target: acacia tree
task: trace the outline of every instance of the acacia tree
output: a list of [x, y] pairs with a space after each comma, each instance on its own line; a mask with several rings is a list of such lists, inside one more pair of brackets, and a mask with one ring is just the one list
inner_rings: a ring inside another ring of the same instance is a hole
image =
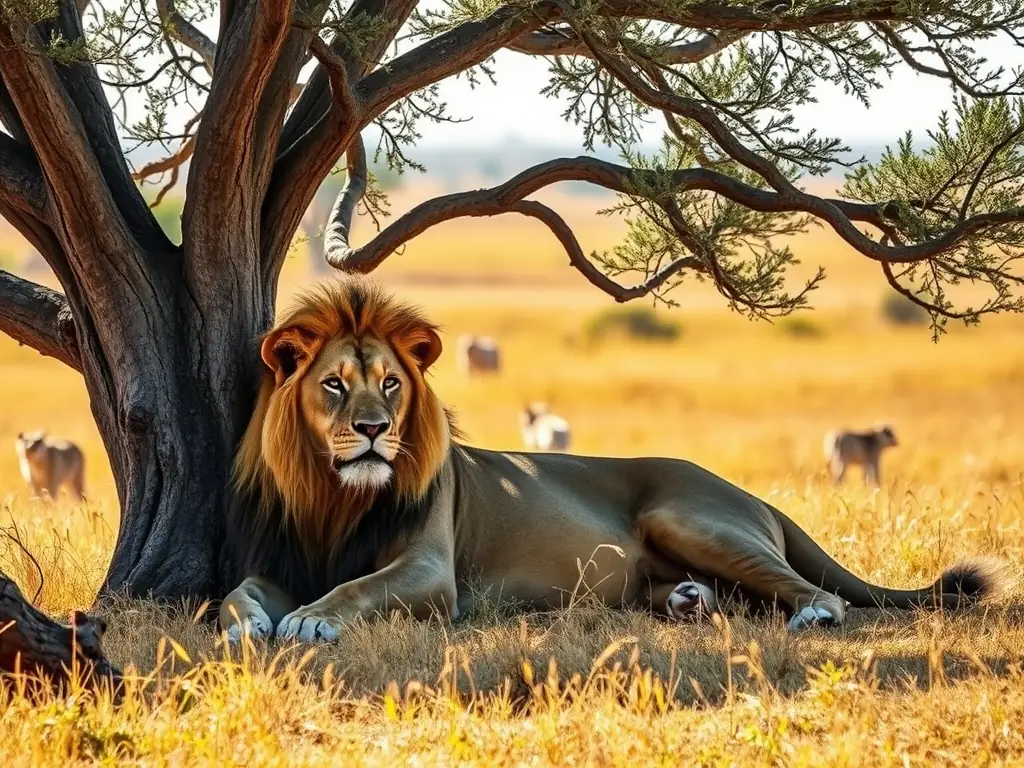
[[[990, 66], [982, 53], [995, 37], [1020, 47], [1024, 30], [1023, 0], [486, 0], [444, 0], [419, 9], [415, 0], [179, 0], [0, 0], [0, 213], [43, 254], [64, 293], [0, 272], [0, 330], [81, 372], [116, 480], [122, 516], [105, 589], [163, 596], [216, 593], [222, 587], [219, 565], [230, 459], [250, 412], [258, 366], [253, 339], [272, 322], [278, 276], [295, 231], [322, 180], [340, 160], [349, 174], [326, 226], [326, 260], [342, 271], [369, 272], [416, 234], [453, 217], [518, 213], [547, 224], [581, 275], [618, 302], [650, 296], [671, 302], [671, 289], [687, 278], [711, 281], [731, 306], [754, 315], [779, 315], [802, 306], [821, 275], [790, 293], [783, 278], [794, 256], [775, 239], [817, 222], [833, 228], [861, 257], [877, 262], [883, 280], [930, 311], [935, 322], [1021, 308], [1017, 262], [1024, 244], [1024, 117], [1019, 97], [1024, 75]], [[492, 56], [504, 48], [550, 62], [548, 94], [560, 97], [589, 145], [601, 141], [622, 148], [620, 165], [588, 157], [553, 159], [492, 188], [448, 195], [417, 206], [358, 247], [349, 242], [350, 226], [361, 203], [376, 209], [361, 133], [376, 122], [382, 139], [377, 151], [401, 167], [420, 121], [447, 119], [435, 85], [452, 76], [493, 77]], [[845, 162], [840, 140], [796, 130], [790, 110], [812, 98], [815, 85], [830, 81], [866, 102], [898, 66], [946, 81], [961, 98], [922, 147], [907, 137], [877, 163], [853, 163], [842, 195], [831, 200], [801, 190], [799, 179]], [[528, 197], [547, 185], [570, 179], [617, 191], [632, 227], [622, 245], [588, 257], [559, 213]], [[188, 160], [181, 243], [165, 237], [139, 189], [137, 180], [176, 171]], [[165, 141], [174, 150], [159, 164], [132, 172], [123, 148], [136, 142]], [[650, 157], [632, 152], [642, 120], [664, 120], [664, 149]], [[987, 287], [987, 301], [961, 307], [948, 287], [965, 281]], [[141, 95], [148, 109], [144, 120], [126, 120], [122, 104]], [[196, 105], [180, 125], [170, 119], [172, 103]]]

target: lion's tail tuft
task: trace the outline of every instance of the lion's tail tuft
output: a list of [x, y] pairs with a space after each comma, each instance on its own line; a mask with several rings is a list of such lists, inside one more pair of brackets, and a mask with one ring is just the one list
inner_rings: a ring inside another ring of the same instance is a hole
[[1007, 577], [1004, 564], [995, 559], [977, 558], [956, 565], [945, 571], [933, 587], [933, 593], [942, 596], [942, 602], [947, 604], [951, 601], [972, 604], [1001, 592], [1007, 587]]

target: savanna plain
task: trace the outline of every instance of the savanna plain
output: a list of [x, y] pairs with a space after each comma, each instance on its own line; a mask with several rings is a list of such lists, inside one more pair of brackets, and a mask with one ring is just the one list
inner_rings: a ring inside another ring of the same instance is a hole
[[[329, 646], [253, 645], [229, 653], [210, 625], [194, 620], [202, 605], [106, 604], [106, 653], [130, 674], [123, 703], [85, 690], [35, 700], [14, 680], [0, 685], [0, 751], [11, 765], [133, 764], [346, 765], [1004, 765], [1024, 763], [1024, 592], [1016, 578], [1024, 567], [1024, 317], [991, 317], [976, 328], [955, 327], [935, 345], [927, 325], [898, 325], [883, 317], [884, 282], [880, 271], [821, 230], [799, 236], [790, 243], [804, 262], [793, 278], [824, 265], [829, 277], [813, 298], [814, 310], [771, 323], [740, 318], [706, 285], [683, 285], [674, 296], [682, 306], [654, 312], [677, 331], [670, 339], [646, 340], [613, 331], [621, 309], [581, 280], [541, 226], [509, 218], [451, 223], [430, 232], [383, 266], [376, 277], [441, 323], [449, 345], [432, 378], [473, 445], [520, 449], [517, 412], [528, 401], [543, 400], [571, 423], [576, 453], [625, 456], [662, 455], [691, 459], [766, 499], [795, 519], [845, 566], [874, 583], [911, 588], [931, 583], [941, 569], [972, 555], [998, 558], [1008, 579], [1002, 596], [959, 614], [853, 609], [843, 629], [790, 635], [782, 618], [734, 616], [727, 622], [680, 626], [638, 613], [608, 611], [589, 603], [585, 582], [560, 611], [525, 616], [496, 604], [454, 624], [418, 623], [400, 614], [351, 627]], [[54, 616], [92, 605], [117, 534], [117, 498], [81, 379], [58, 364], [2, 337], [0, 351], [0, 567]], [[13, 447], [17, 431], [44, 428], [83, 446], [88, 503], [49, 505], [27, 499]], [[821, 437], [832, 427], [860, 428], [890, 422], [901, 443], [883, 457], [881, 490], [868, 489], [855, 469], [838, 489], [826, 474]], [[495, 336], [502, 348], [501, 374], [468, 381], [455, 368], [454, 337], [465, 331]], [[621, 232], [621, 221], [592, 217], [593, 203], [566, 198], [557, 203], [592, 248], [608, 247]], [[300, 243], [282, 279], [281, 302], [314, 278]]]

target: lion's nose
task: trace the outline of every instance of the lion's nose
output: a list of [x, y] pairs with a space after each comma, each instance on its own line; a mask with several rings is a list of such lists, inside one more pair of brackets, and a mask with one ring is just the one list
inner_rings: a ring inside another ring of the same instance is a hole
[[390, 425], [390, 421], [370, 421], [355, 421], [352, 426], [357, 433], [367, 436], [371, 441], [377, 436], [386, 432]]

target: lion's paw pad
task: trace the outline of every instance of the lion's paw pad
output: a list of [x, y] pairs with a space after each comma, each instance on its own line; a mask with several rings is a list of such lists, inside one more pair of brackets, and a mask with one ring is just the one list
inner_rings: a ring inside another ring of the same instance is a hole
[[708, 616], [712, 612], [714, 603], [714, 593], [709, 587], [690, 581], [679, 583], [667, 599], [666, 607], [669, 617], [679, 621], [700, 619]]
[[290, 614], [282, 619], [277, 628], [276, 634], [278, 638], [289, 639], [294, 639], [304, 642], [322, 641], [327, 642], [336, 640], [340, 634], [337, 626], [327, 619], [315, 617]]
[[801, 609], [792, 616], [788, 623], [789, 630], [798, 631], [813, 628], [828, 628], [838, 626], [839, 622], [829, 610], [821, 606], [808, 605]]

